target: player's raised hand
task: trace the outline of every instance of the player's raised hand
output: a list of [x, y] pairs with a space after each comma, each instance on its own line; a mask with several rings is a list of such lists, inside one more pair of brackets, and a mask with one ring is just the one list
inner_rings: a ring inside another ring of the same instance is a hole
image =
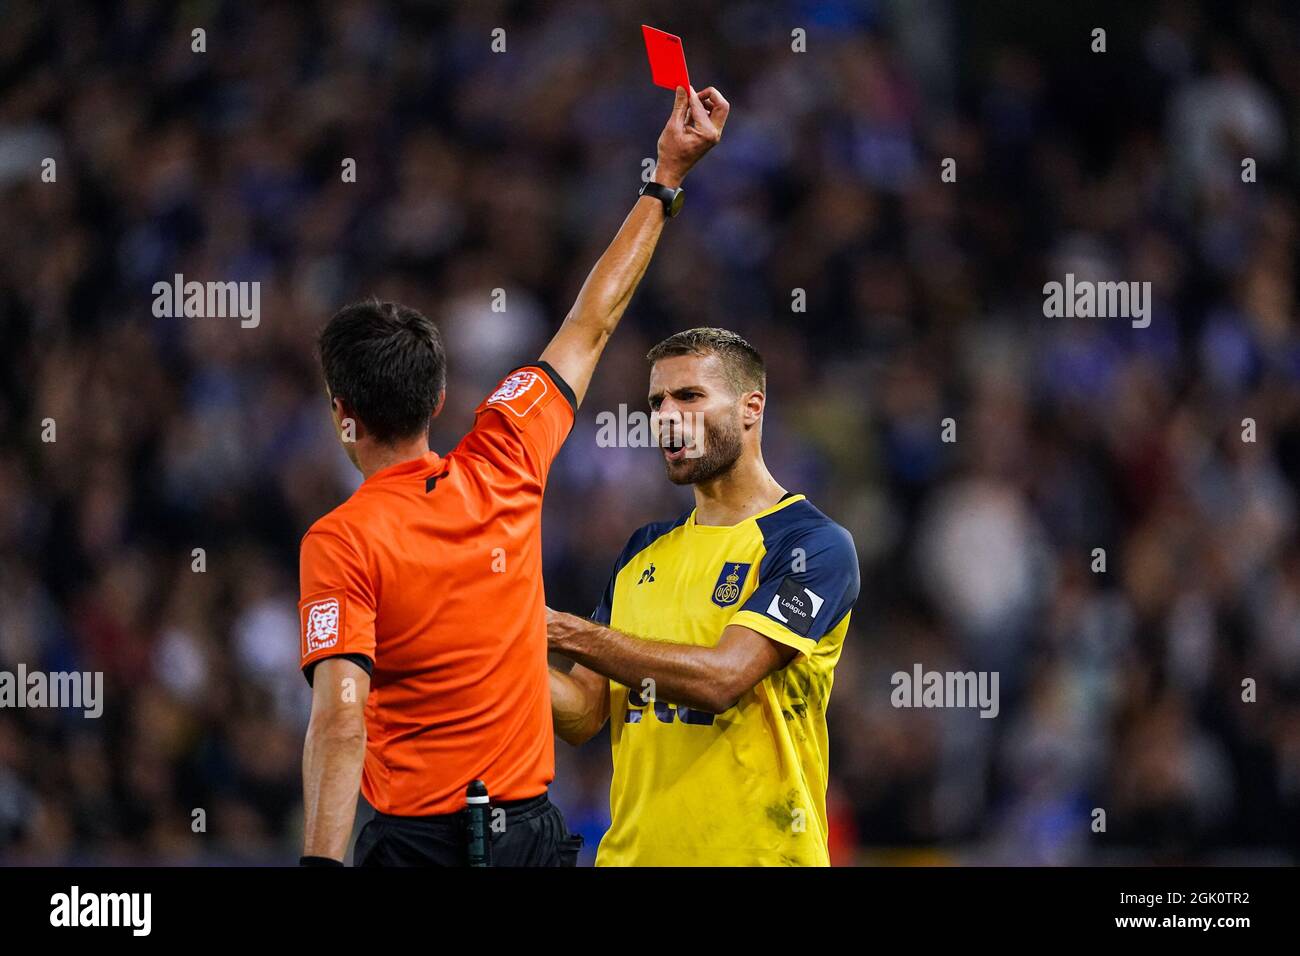
[[655, 173], [655, 181], [676, 189], [694, 164], [719, 141], [729, 113], [729, 103], [715, 88], [710, 87], [698, 93], [678, 86], [672, 112], [658, 140], [658, 161]]

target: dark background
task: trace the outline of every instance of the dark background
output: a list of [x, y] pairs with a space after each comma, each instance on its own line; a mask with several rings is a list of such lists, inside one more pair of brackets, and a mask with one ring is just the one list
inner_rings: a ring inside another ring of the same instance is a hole
[[[749, 337], [770, 363], [765, 455], [774, 475], [854, 532], [864, 581], [831, 699], [833, 853], [837, 863], [1291, 863], [1300, 849], [1300, 343], [1295, 324], [1300, 18], [1290, 3], [566, 3], [6, 3], [0, 33], [0, 669], [103, 670], [108, 700], [99, 721], [65, 711], [0, 710], [0, 863], [291, 862], [300, 850], [300, 755], [310, 696], [297, 668], [296, 555], [300, 535], [359, 481], [335, 442], [313, 353], [314, 332], [340, 304], [377, 293], [434, 315], [448, 336], [452, 376], [433, 447], [450, 449], [500, 374], [537, 355], [630, 205], [672, 97], [650, 84], [638, 25], [646, 22], [682, 35], [694, 84], [719, 86], [734, 106], [724, 142], [687, 181], [689, 196], [608, 351], [549, 485], [544, 523], [549, 603], [587, 613], [630, 531], [689, 508], [689, 494], [666, 483], [654, 451], [597, 447], [596, 413], [645, 407], [645, 349], [674, 330], [720, 324]], [[893, 709], [889, 675], [919, 663], [933, 670], [998, 669], [1002, 712]], [[1066, 274], [1153, 283], [1154, 320], [1044, 318], [1042, 285]], [[152, 317], [152, 285], [181, 272], [187, 279], [261, 282], [261, 321]], [[609, 746], [605, 735], [577, 752], [560, 743], [554, 797], [593, 847], [608, 818]], [[942, 158], [957, 159], [957, 183], [940, 182]], [[357, 160], [357, 183], [340, 182], [342, 158]], [[43, 158], [57, 159], [57, 183], [40, 182]], [[1107, 52], [1091, 53], [1093, 27], [1107, 29]], [[1242, 183], [1242, 158], [1257, 160], [1258, 182]], [[193, 28], [206, 29], [207, 53], [190, 52]], [[1107, 832], [1091, 832], [1091, 809], [1106, 809]], [[957, 421], [957, 442], [939, 441], [944, 418]], [[1095, 547], [1106, 548], [1107, 572], [1090, 572]], [[190, 571], [194, 547], [206, 549], [207, 572]], [[1257, 681], [1258, 702], [1241, 701], [1243, 679]], [[807, 31], [807, 53], [791, 51], [793, 29]], [[40, 441], [45, 418], [57, 422], [57, 442]]]

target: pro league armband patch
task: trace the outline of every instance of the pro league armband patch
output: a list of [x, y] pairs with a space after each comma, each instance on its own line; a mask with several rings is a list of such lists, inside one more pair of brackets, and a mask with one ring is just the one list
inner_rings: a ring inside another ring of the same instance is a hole
[[304, 661], [316, 652], [338, 646], [342, 632], [344, 591], [329, 592], [302, 605], [300, 612], [302, 633], [301, 656]]
[[546, 379], [536, 371], [526, 369], [511, 373], [485, 401], [485, 406], [497, 406], [504, 407], [518, 417], [523, 418], [538, 404], [548, 391]]
[[766, 611], [767, 615], [775, 619], [800, 636], [807, 636], [811, 628], [814, 619], [824, 603], [823, 598], [797, 581], [791, 576], [787, 576], [782, 582], [777, 592], [773, 597]]

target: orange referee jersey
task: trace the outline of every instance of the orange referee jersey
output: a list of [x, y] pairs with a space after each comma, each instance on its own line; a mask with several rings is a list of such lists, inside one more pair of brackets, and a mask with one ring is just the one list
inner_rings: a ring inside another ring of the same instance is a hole
[[540, 524], [546, 475], [574, 421], [575, 402], [571, 388], [543, 362], [512, 371], [477, 409], [474, 427], [445, 458], [433, 453], [383, 469], [366, 480], [347, 501], [316, 522], [302, 540], [300, 622], [302, 665], [310, 681], [310, 667], [327, 656], [362, 655], [373, 664], [370, 694], [365, 707], [367, 745], [361, 792], [379, 812], [407, 816], [449, 813], [464, 807], [467, 783], [480, 777], [496, 800], [526, 799], [544, 793], [555, 772], [548, 672]]

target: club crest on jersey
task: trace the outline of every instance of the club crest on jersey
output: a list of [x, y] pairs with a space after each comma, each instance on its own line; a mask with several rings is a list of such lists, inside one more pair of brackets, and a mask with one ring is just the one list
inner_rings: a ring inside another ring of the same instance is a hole
[[750, 568], [752, 564], [729, 562], [722, 567], [713, 591], [712, 600], [717, 606], [725, 608], [733, 605], [738, 601]]
[[337, 645], [339, 639], [340, 607], [338, 598], [327, 598], [304, 607], [304, 629], [305, 645], [304, 656]]
[[547, 392], [546, 380], [535, 371], [523, 370], [510, 374], [486, 400], [486, 405], [502, 405], [519, 417], [525, 416]]

